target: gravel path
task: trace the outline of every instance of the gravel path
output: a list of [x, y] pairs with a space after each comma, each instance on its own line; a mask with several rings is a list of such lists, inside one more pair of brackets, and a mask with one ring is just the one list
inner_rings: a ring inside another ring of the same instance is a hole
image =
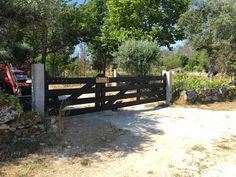
[[[171, 176], [187, 177], [191, 176], [198, 177], [236, 177], [236, 111], [214, 111], [191, 108], [156, 108], [145, 105], [126, 108], [118, 111], [108, 111], [71, 117], [66, 119], [66, 130], [63, 137], [63, 147], [67, 147], [60, 152], [60, 155], [56, 154], [52, 158], [44, 157], [47, 165], [40, 165], [26, 175], [31, 176], [78, 177], [150, 177], [173, 177]], [[21, 165], [13, 165], [7, 167], [14, 171], [24, 166], [22, 161]]]
[[70, 176], [111, 176], [127, 177], [131, 176], [135, 177], [152, 176], [219, 176], [221, 177], [236, 176], [236, 111], [213, 111], [190, 108], [151, 108], [143, 105], [131, 107], [115, 112], [109, 111], [92, 114], [88, 114], [70, 118], [74, 125], [78, 119], [91, 122], [95, 124], [99, 122], [110, 123], [116, 127], [125, 131], [120, 135], [111, 143], [101, 151], [93, 152], [91, 156], [91, 165], [78, 173], [73, 170], [67, 175]]

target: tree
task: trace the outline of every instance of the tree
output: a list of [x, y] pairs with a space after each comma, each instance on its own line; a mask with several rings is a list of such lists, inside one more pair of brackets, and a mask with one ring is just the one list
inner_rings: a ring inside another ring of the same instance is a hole
[[50, 2], [46, 0], [36, 0], [39, 2], [35, 3], [35, 8], [39, 10], [41, 15], [44, 20], [25, 35], [26, 41], [32, 46], [33, 50], [34, 58], [41, 53], [41, 63], [45, 63], [48, 54], [52, 54], [58, 52], [72, 50], [74, 49], [74, 45], [78, 43], [79, 34], [78, 33], [78, 25], [74, 25], [78, 22], [76, 7], [75, 4], [67, 5], [67, 0], [51, 0]]
[[156, 41], [162, 46], [166, 46], [170, 47], [170, 44], [175, 43], [176, 40], [182, 39], [183, 35], [182, 32], [176, 29], [176, 24], [179, 17], [182, 13], [186, 11], [188, 6], [189, 0], [176, 0], [174, 4], [172, 0], [159, 1], [133, 0], [124, 0], [120, 1], [108, 0], [93, 0], [89, 3], [94, 3], [100, 11], [94, 11], [99, 14], [100, 20], [99, 27], [101, 31], [96, 34], [98, 34], [91, 43], [92, 52], [94, 57], [93, 58], [93, 67], [105, 73], [105, 68], [112, 62], [113, 58], [112, 53], [117, 50], [120, 44], [125, 41], [131, 38], [139, 40], [151, 40]]
[[[236, 18], [235, 20], [236, 12], [236, 0], [210, 0], [204, 1], [194, 0], [191, 7], [187, 12], [183, 14], [179, 20], [178, 25], [184, 31], [186, 36], [190, 41], [196, 50], [200, 50], [204, 49], [207, 51], [209, 58], [209, 69], [221, 62], [218, 61], [222, 53], [227, 53], [230, 51], [235, 51], [236, 47], [235, 33], [236, 25]], [[226, 65], [218, 65], [218, 70], [224, 70], [227, 68], [220, 68]]]
[[186, 67], [185, 68], [186, 70], [193, 71], [201, 71], [209, 69], [207, 68], [208, 62], [209, 58], [208, 60], [208, 55], [206, 51], [207, 50], [201, 50], [199, 51], [193, 51], [193, 52], [188, 61], [188, 63]]
[[156, 65], [159, 62], [161, 53], [158, 45], [157, 42], [147, 41], [148, 40], [142, 41], [132, 39], [124, 42], [122, 44], [118, 49], [118, 50], [119, 51], [114, 54], [115, 58], [115, 60], [118, 64], [120, 66], [130, 73], [137, 75], [145, 75], [149, 73], [152, 65]]
[[89, 34], [89, 37], [87, 37], [82, 41], [87, 43], [89, 48], [92, 55], [92, 63], [93, 69], [100, 71], [98, 72], [103, 72], [104, 75], [105, 73], [106, 67], [111, 63], [113, 56], [112, 58], [112, 53], [114, 50], [113, 46], [114, 42], [114, 41], [110, 40], [110, 38], [105, 38], [103, 33], [102, 32], [102, 28], [104, 25], [104, 19], [105, 19], [107, 15], [107, 11], [106, 0], [92, 0], [87, 3], [79, 7], [79, 11], [83, 14], [84, 24], [88, 30], [85, 31], [84, 36], [88, 36]]
[[134, 38], [138, 40], [148, 39], [157, 41], [161, 46], [165, 46], [170, 47], [170, 44], [174, 44], [176, 40], [182, 40], [183, 36], [182, 32], [176, 28], [177, 22], [181, 14], [185, 12], [188, 8], [189, 0], [176, 0], [173, 4], [173, 0], [158, 1], [150, 0], [152, 1], [140, 0], [123, 0], [121, 1], [107, 0], [107, 10], [108, 14], [105, 20], [105, 24], [102, 29], [105, 36], [112, 37], [113, 40], [118, 42], [118, 44], [130, 38]]
[[31, 30], [33, 26], [39, 24], [43, 20], [39, 14], [41, 14], [32, 6], [34, 5], [26, 0], [0, 0], [0, 35], [1, 39], [0, 44], [0, 57], [2, 61], [13, 61], [11, 62], [18, 61], [20, 64], [23, 60], [31, 58], [30, 57], [31, 50], [30, 46], [25, 43], [24, 38], [24, 32]]
[[164, 68], [168, 70], [180, 67], [182, 67], [182, 68], [186, 66], [188, 62], [188, 58], [184, 56], [179, 54], [174, 54], [176, 55], [172, 55], [164, 56], [162, 60], [162, 64], [164, 67]]

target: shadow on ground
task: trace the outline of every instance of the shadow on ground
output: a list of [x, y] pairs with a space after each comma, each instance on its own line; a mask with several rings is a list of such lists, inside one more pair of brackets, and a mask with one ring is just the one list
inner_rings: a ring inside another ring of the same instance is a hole
[[[153, 111], [164, 108], [165, 107], [151, 107], [151, 108], [135, 110], [130, 109], [126, 110], [111, 111], [107, 111], [96, 113], [87, 114], [65, 118], [65, 129], [60, 139], [56, 139], [54, 144], [46, 145], [36, 141], [37, 146], [33, 143], [34, 149], [29, 150], [32, 144], [26, 144], [20, 145], [21, 149], [24, 153], [15, 157], [24, 157], [31, 153], [39, 155], [48, 155], [56, 157], [67, 157], [71, 158], [82, 157], [95, 157], [99, 160], [99, 153], [110, 153], [115, 154], [119, 157], [122, 157], [134, 152], [141, 153], [153, 144], [152, 135], [163, 135], [164, 133], [159, 127], [160, 121], [159, 123], [158, 116], [156, 119], [148, 117], [154, 115]], [[13, 161], [17, 164], [17, 160], [13, 156], [1, 161]]]

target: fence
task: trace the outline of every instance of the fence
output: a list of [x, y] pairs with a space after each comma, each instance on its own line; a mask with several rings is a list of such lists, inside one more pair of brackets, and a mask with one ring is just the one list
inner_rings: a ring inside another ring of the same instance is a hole
[[[62, 110], [66, 115], [70, 116], [79, 114], [95, 112], [105, 110], [122, 108], [123, 107], [155, 102], [159, 101], [163, 101], [167, 100], [167, 85], [168, 81], [167, 80], [168, 74], [161, 76], [145, 76], [135, 77], [131, 76], [111, 78], [104, 77], [100, 76], [87, 78], [46, 78], [44, 87], [45, 87], [44, 91], [41, 91], [41, 94], [44, 94], [45, 101], [42, 105], [44, 104], [44, 111], [55, 112]], [[65, 86], [66, 87], [56, 88], [57, 85]], [[37, 88], [33, 90], [37, 92]]]

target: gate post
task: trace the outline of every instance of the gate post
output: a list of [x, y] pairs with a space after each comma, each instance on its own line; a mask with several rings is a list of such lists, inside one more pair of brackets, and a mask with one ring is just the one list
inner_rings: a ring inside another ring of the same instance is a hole
[[[117, 64], [113, 63], [112, 70], [113, 74], [112, 72], [114, 78], [116, 78], [118, 75], [117, 68]], [[111, 84], [113, 85], [111, 86], [115, 86], [113, 87], [117, 86], [117, 82], [115, 82]]]
[[166, 104], [169, 105], [170, 105], [172, 98], [172, 73], [169, 71], [164, 71], [166, 70], [162, 71], [162, 74], [163, 76], [166, 75]]
[[40, 115], [44, 117], [45, 115], [45, 68], [44, 64], [33, 64], [32, 67], [32, 107], [33, 111], [38, 112]]

